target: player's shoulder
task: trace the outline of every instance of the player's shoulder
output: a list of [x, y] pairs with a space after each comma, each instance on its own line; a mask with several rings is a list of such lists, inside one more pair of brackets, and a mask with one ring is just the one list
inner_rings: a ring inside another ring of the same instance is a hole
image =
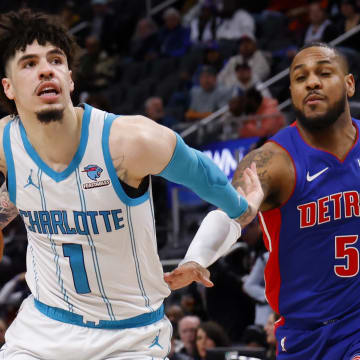
[[279, 168], [283, 166], [288, 166], [292, 162], [290, 157], [287, 151], [281, 146], [277, 143], [273, 141], [269, 140], [265, 144], [258, 148], [254, 150], [249, 154], [254, 161], [260, 166], [269, 166]]
[[126, 142], [139, 142], [149, 140], [153, 140], [155, 136], [159, 133], [159, 129], [165, 128], [154, 121], [144, 116], [140, 115], [130, 115], [128, 116], [118, 116], [114, 121], [110, 131], [110, 138], [117, 141]]

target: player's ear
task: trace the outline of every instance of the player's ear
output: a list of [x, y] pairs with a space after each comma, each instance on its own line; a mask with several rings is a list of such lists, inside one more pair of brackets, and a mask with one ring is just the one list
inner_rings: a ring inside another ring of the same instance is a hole
[[14, 100], [14, 95], [13, 88], [11, 82], [12, 81], [8, 78], [4, 78], [2, 79], [2, 83], [4, 91], [4, 92], [8, 99], [13, 100]]
[[354, 77], [352, 74], [348, 74], [346, 75], [345, 76], [345, 81], [346, 91], [347, 95], [349, 98], [353, 96], [355, 92], [355, 82]]
[[72, 78], [72, 72], [73, 71], [69, 70], [70, 84], [70, 92], [73, 92], [74, 90], [74, 82]]

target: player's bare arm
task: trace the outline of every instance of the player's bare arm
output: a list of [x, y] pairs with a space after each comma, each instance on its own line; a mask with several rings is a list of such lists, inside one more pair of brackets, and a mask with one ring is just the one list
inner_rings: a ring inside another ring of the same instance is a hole
[[[254, 150], [245, 156], [239, 164], [234, 174], [232, 182], [234, 187], [245, 187], [245, 182], [244, 173], [251, 163], [255, 163], [258, 176], [264, 193], [264, 197], [259, 209], [256, 210], [266, 211], [276, 207], [285, 202], [289, 197], [293, 188], [295, 180], [295, 174], [293, 165], [291, 159], [285, 151], [277, 145], [271, 142], [264, 145], [260, 148]], [[247, 218], [251, 212], [248, 211], [241, 216], [240, 223], [247, 223]]]
[[145, 176], [152, 174], [158, 174], [164, 169], [169, 162], [174, 151], [176, 140], [175, 134], [169, 129], [143, 116], [124, 116], [115, 120], [111, 130], [109, 142], [110, 150], [114, 166], [120, 179], [129, 185], [134, 187], [138, 187]]

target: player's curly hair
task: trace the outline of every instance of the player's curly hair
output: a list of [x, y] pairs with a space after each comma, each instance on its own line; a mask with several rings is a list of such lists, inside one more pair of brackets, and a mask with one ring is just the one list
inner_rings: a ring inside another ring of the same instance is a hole
[[[14, 12], [10, 12], [0, 15], [0, 79], [6, 77], [6, 67], [8, 62], [15, 54], [18, 50], [23, 51], [36, 40], [41, 45], [45, 45], [47, 42], [61, 49], [66, 55], [70, 71], [74, 70], [78, 52], [78, 45], [72, 36], [68, 33], [66, 28], [54, 17], [43, 13], [33, 12], [28, 9], [21, 9], [20, 11]], [[14, 101], [7, 98], [1, 87], [0, 96], [0, 105], [4, 110], [10, 114], [17, 114], [17, 110]]]

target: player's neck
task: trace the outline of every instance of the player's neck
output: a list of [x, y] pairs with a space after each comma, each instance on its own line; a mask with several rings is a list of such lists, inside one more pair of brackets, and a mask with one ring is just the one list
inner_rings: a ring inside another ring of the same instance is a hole
[[59, 172], [64, 170], [68, 166], [77, 150], [80, 141], [83, 109], [70, 106], [64, 110], [63, 120], [52, 122], [48, 124], [42, 124], [37, 118], [33, 119], [20, 115], [27, 134], [27, 138], [43, 161], [54, 170]]
[[340, 159], [344, 159], [356, 140], [357, 134], [356, 126], [354, 126], [349, 112], [345, 111], [336, 122], [327, 128], [320, 131], [312, 131], [306, 130], [298, 121], [298, 126], [299, 130], [306, 142], [315, 147], [329, 152], [335, 155]]

